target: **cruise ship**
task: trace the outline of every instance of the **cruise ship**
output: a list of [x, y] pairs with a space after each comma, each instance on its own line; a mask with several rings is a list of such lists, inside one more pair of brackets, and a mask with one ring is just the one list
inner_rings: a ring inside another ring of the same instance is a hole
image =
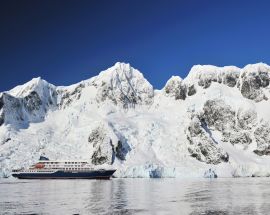
[[52, 161], [47, 158], [43, 156], [40, 156], [39, 162], [26, 169], [24, 168], [20, 169], [12, 170], [12, 176], [21, 179], [109, 179], [113, 175], [116, 170], [112, 169], [111, 170], [101, 169], [95, 169], [90, 166], [88, 162], [84, 161]]

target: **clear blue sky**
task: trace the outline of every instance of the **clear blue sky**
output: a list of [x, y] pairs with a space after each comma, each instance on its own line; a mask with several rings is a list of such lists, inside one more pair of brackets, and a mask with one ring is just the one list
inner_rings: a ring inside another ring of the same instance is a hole
[[1, 0], [0, 15], [0, 91], [7, 90], [17, 85], [39, 76], [56, 85], [69, 85], [88, 78], [113, 65], [116, 61], [128, 62], [134, 67], [139, 69], [155, 88], [161, 89], [172, 75], [186, 76], [193, 64], [235, 65], [241, 67], [249, 63], [264, 62], [270, 64], [270, 4], [266, 1], [238, 1], [196, 0], [179, 1], [161, 0], [105, 0], [43, 0], [29, 0], [25, 1]]

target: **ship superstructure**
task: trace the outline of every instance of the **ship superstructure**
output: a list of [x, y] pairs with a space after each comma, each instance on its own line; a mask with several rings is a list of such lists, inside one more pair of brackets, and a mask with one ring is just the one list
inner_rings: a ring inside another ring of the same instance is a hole
[[57, 179], [58, 178], [62, 179], [66, 178], [73, 179], [79, 178], [92, 179], [109, 179], [113, 174], [117, 170], [111, 169], [98, 169], [94, 168], [86, 161], [66, 161], [50, 160], [42, 155], [37, 163], [33, 165], [28, 168], [17, 169], [12, 171], [12, 176], [23, 179], [46, 179], [53, 178]]

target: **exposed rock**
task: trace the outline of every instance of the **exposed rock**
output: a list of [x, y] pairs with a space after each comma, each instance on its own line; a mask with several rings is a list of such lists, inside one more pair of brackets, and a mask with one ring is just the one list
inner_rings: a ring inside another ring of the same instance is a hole
[[188, 87], [188, 96], [191, 96], [196, 94], [196, 89], [194, 85], [192, 85]]
[[[102, 82], [102, 84], [99, 88], [96, 97], [98, 102], [103, 102], [107, 99], [111, 100], [115, 105], [117, 105], [117, 101], [115, 97], [114, 96], [113, 89], [111, 85], [105, 82]], [[123, 102], [125, 104], [129, 102], [129, 98], [122, 93], [119, 96], [119, 101]]]
[[3, 125], [4, 121], [6, 124], [16, 124], [16, 120], [17, 122], [21, 122], [25, 120], [24, 115], [22, 99], [18, 98], [16, 98], [4, 92], [2, 96], [4, 105], [2, 108], [1, 112], [1, 120]]
[[237, 119], [238, 127], [240, 127], [242, 129], [249, 130], [253, 128], [256, 123], [257, 119], [257, 112], [256, 114], [255, 110], [251, 109], [246, 110], [242, 108], [240, 108], [237, 113]]
[[256, 100], [254, 101], [259, 102], [263, 100], [265, 96], [264, 95], [263, 91], [259, 88], [257, 88], [256, 84], [254, 85], [252, 85], [252, 81], [250, 84], [250, 81], [243, 81], [241, 88], [241, 92], [243, 96], [249, 99]]
[[200, 118], [205, 120], [205, 121], [209, 127], [215, 127], [218, 131], [223, 131], [229, 128], [233, 128], [235, 125], [235, 114], [234, 110], [222, 100], [220, 99], [217, 99], [213, 100], [209, 100], [205, 103], [203, 108], [203, 112], [200, 116]]
[[99, 146], [96, 151], [95, 150], [91, 158], [92, 159], [92, 163], [95, 165], [100, 165], [105, 163], [108, 162], [109, 159], [106, 154], [105, 156], [104, 153], [102, 151], [101, 147]]
[[0, 99], [0, 111], [2, 109], [4, 105], [3, 96], [1, 94]]
[[224, 77], [223, 83], [228, 86], [231, 87], [235, 87], [237, 83], [239, 77], [239, 73], [226, 73], [225, 72]]
[[152, 86], [143, 76], [139, 71], [133, 68], [128, 64], [120, 63], [116, 63], [115, 65], [107, 70], [100, 73], [92, 83], [94, 85], [97, 87], [97, 91], [96, 100], [99, 103], [109, 100], [113, 102], [115, 105], [119, 105], [123, 107], [123, 108], [134, 107], [137, 105], [150, 105], [153, 103], [154, 91]]
[[210, 87], [212, 81], [216, 82], [218, 80], [216, 79], [212, 79], [214, 80], [208, 79], [201, 79], [198, 81], [198, 85], [204, 88], [205, 89], [209, 87]]
[[38, 92], [33, 91], [23, 99], [23, 102], [26, 109], [30, 112], [32, 112], [36, 110], [39, 110], [41, 105], [42, 105], [42, 102], [38, 94], [36, 93]]
[[83, 83], [79, 83], [74, 89], [70, 90], [71, 89], [62, 89], [58, 90], [58, 92], [61, 96], [60, 107], [65, 108], [69, 106], [72, 102], [80, 99], [82, 90], [85, 86]]
[[190, 137], [196, 137], [202, 135], [204, 131], [202, 128], [201, 123], [198, 117], [197, 116], [193, 116], [193, 117], [188, 127], [188, 129]]
[[182, 81], [182, 79], [178, 76], [173, 76], [166, 84], [164, 88], [165, 95], [173, 97], [177, 100], [182, 99], [180, 100], [185, 100], [187, 92], [187, 89], [185, 85]]
[[4, 103], [3, 96], [4, 95], [0, 94], [0, 126], [4, 124], [4, 111], [1, 109], [4, 107]]
[[261, 156], [262, 155], [270, 155], [270, 127], [268, 123], [263, 123], [259, 125], [254, 132], [254, 136], [257, 143], [257, 149], [253, 152]]
[[0, 111], [0, 125], [1, 127], [4, 123], [4, 112], [2, 111]]
[[202, 162], [214, 164], [217, 164], [223, 162], [228, 162], [229, 159], [229, 155], [220, 148], [218, 146], [214, 139], [203, 129], [201, 122], [198, 117], [194, 116], [187, 130], [187, 138], [189, 142], [190, 146], [189, 144], [188, 150], [191, 156]]
[[113, 146], [111, 138], [107, 135], [106, 130], [104, 126], [99, 126], [93, 130], [89, 136], [88, 141], [90, 143], [93, 145], [94, 151], [92, 155], [92, 163], [96, 165], [100, 165], [105, 163], [112, 164], [114, 161], [115, 152], [114, 151], [114, 146]]
[[3, 139], [1, 143], [0, 141], [0, 145], [3, 145], [8, 142], [12, 140], [11, 139], [10, 137], [7, 137]]
[[230, 87], [234, 87], [237, 83], [239, 78], [240, 70], [239, 68], [232, 66], [219, 67], [208, 65], [195, 65], [197, 66], [193, 66], [189, 74], [185, 80], [187, 82], [191, 84], [199, 83], [197, 84], [205, 89], [210, 87], [212, 82], [221, 83], [226, 85]]
[[88, 141], [89, 143], [93, 144], [93, 147], [97, 147], [96, 146], [104, 141], [105, 137], [104, 127], [98, 127], [93, 130], [92, 131], [89, 136]]
[[229, 140], [232, 145], [239, 144], [244, 145], [242, 146], [247, 147], [252, 141], [252, 140], [249, 133], [245, 132], [233, 132], [235, 133], [231, 133], [230, 136]]
[[243, 96], [249, 99], [251, 99], [257, 102], [259, 102], [266, 98], [266, 97], [262, 89], [268, 86], [269, 84], [269, 74], [270, 70], [269, 66], [268, 66], [264, 64], [256, 64], [254, 65], [249, 65], [244, 68], [243, 69], [241, 73], [241, 81], [239, 87], [241, 92]]
[[270, 155], [270, 147], [268, 146], [269, 147], [265, 148], [262, 150], [255, 149], [253, 152], [258, 155], [261, 156], [266, 155]]

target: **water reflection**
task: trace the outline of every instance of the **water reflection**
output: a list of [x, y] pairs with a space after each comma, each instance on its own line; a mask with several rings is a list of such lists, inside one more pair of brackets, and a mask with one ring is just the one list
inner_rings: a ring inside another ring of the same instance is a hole
[[195, 214], [268, 214], [270, 207], [270, 199], [263, 198], [264, 195], [269, 196], [270, 190], [268, 187], [269, 183], [269, 179], [259, 179], [247, 178], [245, 179], [222, 179], [211, 181], [207, 181], [200, 183], [192, 183], [192, 186], [189, 187], [185, 195], [187, 203], [188, 201], [193, 209], [192, 215]]
[[83, 180], [32, 180], [34, 181], [1, 179], [0, 182], [0, 214], [107, 214], [182, 214], [199, 215], [204, 214], [208, 215], [217, 214], [221, 215], [234, 214], [269, 214], [270, 208], [270, 180], [267, 178], [247, 178], [245, 179], [188, 180], [166, 179], [115, 179], [107, 181]]

